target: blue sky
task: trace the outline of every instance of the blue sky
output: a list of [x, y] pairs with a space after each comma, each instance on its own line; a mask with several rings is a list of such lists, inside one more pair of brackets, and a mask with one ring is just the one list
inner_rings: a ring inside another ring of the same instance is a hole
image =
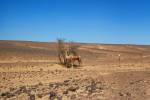
[[40, 41], [56, 41], [57, 38], [64, 38], [70, 41], [85, 42], [95, 43], [130, 44], [150, 44], [150, 0], [0, 0], [0, 40], [17, 40]]

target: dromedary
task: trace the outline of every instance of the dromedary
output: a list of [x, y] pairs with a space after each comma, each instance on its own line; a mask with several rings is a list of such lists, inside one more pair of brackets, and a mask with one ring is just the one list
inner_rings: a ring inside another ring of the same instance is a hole
[[72, 69], [75, 62], [76, 61], [78, 61], [79, 65], [80, 66], [82, 62], [81, 60], [81, 56], [74, 55], [68, 52], [70, 51], [66, 50], [65, 51], [65, 60], [67, 67], [69, 63], [70, 64], [71, 64]]
[[73, 69], [73, 66], [76, 60], [77, 62], [78, 60], [79, 65], [80, 67], [80, 65], [82, 61], [81, 62], [81, 57], [77, 55], [76, 48], [77, 50], [77, 46], [75, 45], [76, 46], [71, 45], [68, 47], [66, 46], [63, 39], [58, 39], [58, 55], [60, 62], [61, 63], [66, 65], [67, 66], [71, 66]]

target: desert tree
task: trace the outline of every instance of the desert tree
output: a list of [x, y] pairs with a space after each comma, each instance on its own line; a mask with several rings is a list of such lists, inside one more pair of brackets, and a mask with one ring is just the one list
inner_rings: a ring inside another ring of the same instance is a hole
[[69, 43], [69, 54], [71, 54], [75, 56], [79, 55], [78, 54], [77, 52], [79, 47], [81, 46], [77, 45], [78, 44], [72, 41], [70, 42]]
[[65, 40], [63, 39], [59, 39], [61, 38], [57, 39], [58, 47], [58, 57], [61, 64], [64, 64], [65, 62]]

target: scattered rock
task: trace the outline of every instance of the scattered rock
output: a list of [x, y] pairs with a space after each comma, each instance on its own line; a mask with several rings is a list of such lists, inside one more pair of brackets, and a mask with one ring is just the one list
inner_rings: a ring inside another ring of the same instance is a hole
[[72, 86], [68, 88], [68, 91], [75, 92], [78, 88], [79, 90], [79, 86]]
[[57, 98], [57, 100], [62, 100], [62, 96], [58, 95]]
[[41, 69], [40, 67], [40, 71], [43, 71], [42, 67]]
[[35, 100], [35, 95], [34, 94], [30, 94], [29, 96], [29, 100]]
[[40, 81], [38, 85], [42, 86], [44, 84], [41, 82]]
[[130, 97], [131, 95], [131, 93], [127, 92], [126, 95]]
[[44, 96], [41, 94], [37, 94], [38, 99], [39, 98], [42, 98]]
[[4, 92], [6, 93], [2, 93], [1, 96], [3, 96], [7, 98], [10, 98], [16, 96], [14, 95], [18, 95], [17, 94], [9, 92]]
[[74, 95], [71, 95], [70, 99], [73, 100], [77, 99], [76, 98], [76, 94], [72, 94]]
[[26, 86], [21, 86], [20, 89], [21, 92], [26, 93], [27, 93], [27, 91]]
[[120, 92], [119, 91], [119, 96], [124, 96], [124, 94]]
[[94, 80], [93, 79], [90, 85], [86, 87], [86, 89], [90, 95], [91, 94], [96, 90], [96, 84]]
[[49, 98], [50, 100], [54, 100], [57, 96], [57, 93], [53, 91], [52, 90], [49, 94]]
[[62, 94], [66, 94], [64, 95], [68, 94], [68, 90], [66, 90], [62, 92], [64, 93]]

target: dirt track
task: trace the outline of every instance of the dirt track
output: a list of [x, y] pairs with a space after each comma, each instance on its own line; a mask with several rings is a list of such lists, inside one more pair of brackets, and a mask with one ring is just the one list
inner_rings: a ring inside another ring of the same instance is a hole
[[[47, 43], [25, 42], [18, 42], [0, 41], [0, 88], [0, 100], [29, 100], [34, 97], [37, 100], [47, 100], [51, 99], [66, 100], [150, 100], [150, 57], [147, 55], [150, 55], [150, 46], [121, 45], [108, 45], [86, 44], [80, 44], [81, 46], [78, 51], [81, 55], [83, 59], [83, 66], [72, 69], [69, 69], [59, 64], [58, 64], [56, 48], [57, 47], [55, 43]], [[119, 66], [117, 54], [121, 54], [121, 62]]]

